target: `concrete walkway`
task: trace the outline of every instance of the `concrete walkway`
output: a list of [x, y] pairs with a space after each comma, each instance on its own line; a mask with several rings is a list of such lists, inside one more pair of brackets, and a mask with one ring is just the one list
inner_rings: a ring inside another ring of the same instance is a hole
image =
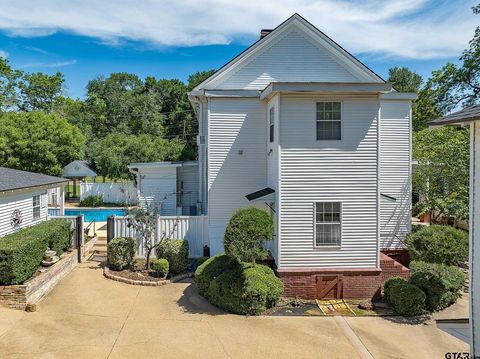
[[372, 318], [291, 317], [246, 317], [227, 314], [213, 307], [197, 294], [194, 284], [189, 281], [158, 287], [138, 287], [112, 281], [103, 277], [100, 263], [92, 261], [80, 265], [57, 286], [40, 304], [37, 312], [29, 313], [0, 308], [0, 358], [352, 358], [444, 358], [446, 352], [464, 351], [469, 348], [466, 344], [437, 329], [433, 323], [396, 323], [394, 319]]

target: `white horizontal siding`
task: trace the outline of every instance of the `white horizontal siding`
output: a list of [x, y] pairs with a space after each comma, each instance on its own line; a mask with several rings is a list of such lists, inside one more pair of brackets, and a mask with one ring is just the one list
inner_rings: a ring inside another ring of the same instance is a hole
[[410, 231], [411, 221], [411, 136], [410, 102], [394, 101], [381, 101], [380, 137], [380, 189], [382, 194], [396, 198], [396, 201], [391, 200], [381, 197], [381, 225], [380, 229], [381, 237], [381, 248], [395, 248], [404, 247], [405, 234]]
[[167, 167], [165, 168], [154, 168], [150, 169], [146, 168], [139, 171], [140, 176], [139, 185], [138, 185], [140, 193], [140, 204], [145, 205], [161, 206], [161, 215], [167, 216], [176, 214], [176, 197], [177, 167]]
[[[226, 225], [234, 210], [249, 205], [245, 195], [265, 187], [267, 182], [266, 165], [266, 106], [257, 99], [210, 99], [209, 106], [208, 167], [209, 171], [208, 182], [208, 196], [209, 232], [210, 244], [213, 254], [223, 251], [222, 239]], [[241, 155], [238, 151], [243, 151]]]
[[351, 73], [343, 64], [317, 42], [304, 32], [293, 26], [285, 32], [280, 38], [260, 53], [242, 65], [234, 72], [217, 83], [212, 83], [208, 88], [223, 89], [263, 89], [271, 82], [359, 82], [358, 78]]
[[[18, 230], [32, 225], [47, 219], [47, 207], [48, 199], [46, 190], [40, 191], [34, 191], [4, 195], [0, 196], [0, 237]], [[40, 218], [34, 221], [33, 218], [33, 195], [41, 195], [41, 203]], [[11, 223], [13, 211], [20, 210], [22, 218], [22, 222], [19, 226], [13, 227]]]
[[[374, 99], [355, 100], [351, 99], [342, 99], [342, 141], [316, 141], [316, 98], [304, 98], [282, 97], [280, 117], [281, 148], [280, 159], [280, 207], [280, 268], [375, 267], [377, 262], [377, 229], [378, 217], [377, 206], [378, 192], [377, 169], [377, 133], [378, 101]], [[314, 248], [314, 219], [313, 204], [317, 201], [342, 201], [342, 243], [340, 248]]]

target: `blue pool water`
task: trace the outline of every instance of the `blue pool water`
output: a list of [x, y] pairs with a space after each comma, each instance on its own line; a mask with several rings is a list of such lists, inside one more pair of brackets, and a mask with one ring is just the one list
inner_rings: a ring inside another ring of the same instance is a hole
[[65, 209], [65, 216], [77, 216], [83, 214], [85, 222], [90, 222], [94, 220], [97, 222], [106, 222], [108, 217], [112, 215], [120, 216], [124, 216], [126, 211], [123, 209], [110, 209], [106, 208], [100, 209], [89, 209], [82, 208], [78, 209]]

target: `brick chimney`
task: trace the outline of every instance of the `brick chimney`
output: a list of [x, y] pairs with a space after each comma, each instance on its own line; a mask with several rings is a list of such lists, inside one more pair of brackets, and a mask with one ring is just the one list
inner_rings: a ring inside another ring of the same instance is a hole
[[261, 29], [260, 35], [260, 39], [262, 39], [267, 36], [271, 31], [272, 33], [272, 30], [270, 29]]

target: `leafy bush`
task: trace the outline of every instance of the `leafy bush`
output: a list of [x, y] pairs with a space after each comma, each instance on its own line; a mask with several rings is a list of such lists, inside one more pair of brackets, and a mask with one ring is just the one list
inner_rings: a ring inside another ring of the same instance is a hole
[[169, 263], [167, 259], [162, 258], [158, 259], [156, 258], [151, 260], [151, 268], [155, 273], [157, 276], [161, 277], [166, 276], [169, 272]]
[[269, 267], [260, 264], [246, 263], [239, 262], [236, 258], [223, 254], [210, 258], [197, 268], [195, 275], [195, 280], [200, 293], [205, 297], [213, 304], [221, 308], [234, 313], [250, 315], [256, 315], [261, 313], [265, 310], [274, 306], [280, 298], [283, 292], [283, 284]]
[[385, 295], [388, 302], [398, 314], [406, 316], [415, 316], [424, 313], [425, 303], [425, 293], [418, 287], [398, 277], [387, 280], [385, 284]]
[[79, 204], [82, 207], [99, 207], [104, 205], [104, 203], [101, 195], [90, 195], [92, 196], [88, 196], [81, 200]]
[[173, 239], [169, 239], [163, 241], [157, 248], [156, 252], [157, 258], [164, 258], [168, 260], [170, 268], [170, 272], [176, 274], [185, 272], [188, 268], [188, 260], [189, 248], [187, 240]]
[[52, 220], [48, 221], [44, 221], [36, 225], [22, 229], [19, 231], [6, 236], [0, 240], [0, 283], [5, 285], [22, 283], [33, 275], [41, 263], [45, 251], [48, 247], [60, 254], [66, 249], [70, 247], [71, 237], [71, 223], [67, 220]]
[[18, 284], [23, 282], [28, 279], [33, 275], [40, 265], [47, 246], [47, 240], [43, 237], [33, 236], [31, 232], [27, 234], [23, 230], [6, 236], [0, 240], [0, 284], [5, 285]]
[[451, 265], [458, 265], [464, 262], [468, 259], [468, 234], [464, 231], [447, 226], [431, 225], [433, 226], [426, 226], [414, 233], [410, 233], [407, 237], [407, 242], [411, 259], [414, 260]]
[[464, 285], [465, 277], [462, 271], [458, 268], [454, 266], [448, 266], [441, 264], [415, 261], [410, 263], [411, 275], [410, 282], [424, 291], [426, 295], [426, 305], [428, 310], [435, 311], [443, 309], [454, 303], [461, 296], [460, 291]]
[[206, 261], [210, 258], [209, 257], [203, 256], [201, 257], [200, 257], [196, 259], [196, 263], [197, 267], [201, 265]]
[[229, 220], [224, 237], [224, 245], [226, 254], [236, 257], [239, 261], [250, 262], [261, 259], [266, 259], [268, 253], [264, 246], [264, 242], [272, 240], [274, 229], [273, 221], [270, 215], [264, 210], [253, 207], [238, 209]]
[[44, 239], [47, 243], [48, 247], [52, 250], [56, 251], [59, 255], [63, 253], [63, 251], [67, 249], [71, 246], [72, 226], [70, 221], [61, 219], [53, 220], [45, 221], [31, 227], [26, 228], [20, 232], [36, 237], [40, 237]]
[[112, 270], [121, 270], [131, 268], [133, 260], [135, 253], [135, 239], [130, 237], [119, 237], [115, 238], [108, 243], [107, 250], [107, 259], [109, 266]]
[[133, 259], [133, 260], [131, 269], [134, 271], [141, 271], [146, 269], [146, 259], [142, 257], [137, 257]]
[[387, 303], [391, 304], [390, 298], [391, 294], [391, 290], [394, 286], [398, 285], [402, 285], [406, 280], [400, 277], [397, 276], [389, 278], [385, 283], [384, 286], [384, 297]]

